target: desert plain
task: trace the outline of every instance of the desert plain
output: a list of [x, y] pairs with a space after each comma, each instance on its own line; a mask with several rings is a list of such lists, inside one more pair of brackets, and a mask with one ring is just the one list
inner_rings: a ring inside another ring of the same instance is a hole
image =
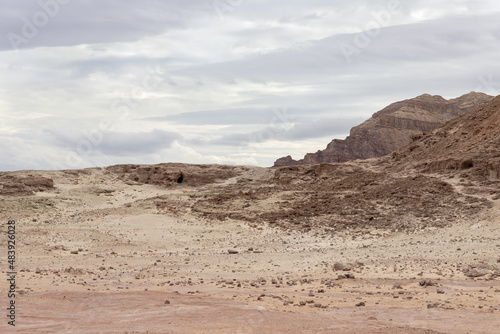
[[[129, 165], [62, 171], [26, 171], [2, 173], [3, 190], [0, 205], [4, 228], [9, 219], [16, 219], [17, 265], [16, 327], [9, 326], [6, 317], [8, 282], [3, 278], [0, 285], [0, 303], [5, 314], [0, 324], [1, 333], [451, 333], [500, 333], [500, 214], [500, 201], [496, 187], [461, 179], [459, 175], [394, 173], [386, 180], [376, 171], [381, 168], [378, 161], [283, 168], [267, 168], [240, 166], [164, 164], [151, 166]], [[2, 276], [8, 272], [6, 256], [7, 233], [1, 233]], [[360, 213], [355, 193], [356, 188], [368, 202], [371, 194], [379, 194], [369, 203], [360, 203], [367, 210]], [[344, 207], [333, 216], [325, 207], [325, 201], [338, 202]], [[347, 182], [361, 183], [360, 187], [340, 187]], [[420, 203], [423, 198], [433, 202], [436, 208]], [[411, 209], [401, 211], [409, 202]]]

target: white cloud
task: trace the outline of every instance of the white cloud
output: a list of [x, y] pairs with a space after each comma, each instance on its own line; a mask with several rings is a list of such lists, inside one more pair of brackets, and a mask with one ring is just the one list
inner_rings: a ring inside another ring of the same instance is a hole
[[212, 154], [203, 154], [190, 147], [184, 146], [178, 143], [179, 142], [174, 142], [171, 149], [166, 152], [163, 156], [169, 161], [173, 161], [190, 163], [199, 164], [226, 164], [249, 165], [255, 165], [259, 162], [251, 155], [244, 155], [237, 157], [231, 157], [231, 153], [229, 156], [220, 156]]

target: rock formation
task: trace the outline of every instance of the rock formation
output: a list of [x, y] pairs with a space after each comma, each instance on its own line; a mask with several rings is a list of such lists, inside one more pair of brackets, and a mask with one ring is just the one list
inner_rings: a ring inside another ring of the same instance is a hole
[[0, 173], [0, 195], [18, 196], [22, 196], [31, 195], [35, 192], [48, 190], [53, 189], [54, 183], [52, 179], [48, 178], [38, 175], [34, 175], [18, 176], [14, 174], [10, 173]]
[[138, 184], [152, 184], [167, 187], [171, 187], [178, 184], [185, 183], [191, 186], [197, 186], [220, 182], [236, 176], [235, 169], [229, 166], [219, 165], [198, 165], [194, 166], [178, 163], [165, 163], [152, 166], [150, 165], [118, 165], [107, 167], [106, 171], [117, 174], [126, 182], [131, 185]]
[[499, 96], [470, 113], [465, 114], [449, 122], [426, 135], [418, 137], [414, 137], [414, 141], [410, 144], [393, 153], [392, 158], [394, 165], [401, 169], [407, 169], [414, 167], [423, 172], [458, 172], [467, 176], [482, 179], [500, 179], [500, 96]]
[[472, 92], [455, 99], [447, 100], [440, 96], [422, 95], [415, 98], [394, 103], [374, 114], [370, 119], [351, 129], [350, 134], [345, 140], [333, 139], [324, 150], [307, 154], [303, 159], [296, 161], [289, 156], [278, 159], [275, 163], [274, 167], [310, 164], [341, 162], [359, 159], [366, 159], [384, 156], [410, 143], [412, 135], [417, 135], [431, 131], [458, 116], [473, 109], [489, 101], [494, 97], [481, 93]]

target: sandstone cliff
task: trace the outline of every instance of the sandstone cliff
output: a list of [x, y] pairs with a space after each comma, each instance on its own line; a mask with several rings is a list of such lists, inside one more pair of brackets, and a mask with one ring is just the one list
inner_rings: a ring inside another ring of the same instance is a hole
[[307, 154], [304, 158], [298, 161], [289, 156], [278, 159], [275, 163], [274, 167], [338, 162], [343, 162], [358, 159], [366, 159], [384, 156], [410, 143], [412, 136], [428, 132], [438, 127], [462, 114], [471, 110], [491, 100], [494, 97], [481, 93], [472, 92], [455, 99], [447, 100], [440, 96], [422, 95], [415, 98], [394, 103], [379, 111], [366, 121], [350, 130], [350, 134], [345, 140], [333, 139], [324, 150]]

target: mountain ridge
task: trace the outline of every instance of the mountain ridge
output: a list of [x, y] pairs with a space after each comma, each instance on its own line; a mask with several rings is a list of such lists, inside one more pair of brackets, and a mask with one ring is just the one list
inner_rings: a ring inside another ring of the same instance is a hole
[[484, 179], [498, 179], [500, 175], [500, 95], [477, 108], [472, 112], [463, 114], [442, 126], [423, 136], [414, 137], [411, 144], [401, 148], [393, 153], [391, 157], [398, 169], [413, 168], [423, 172], [446, 172], [455, 171]]
[[491, 101], [493, 97], [483, 93], [471, 92], [453, 99], [447, 100], [438, 95], [423, 94], [414, 98], [393, 103], [373, 114], [371, 118], [350, 130], [350, 135], [343, 140], [333, 139], [324, 150], [306, 154], [303, 159], [295, 160], [290, 156], [280, 158], [275, 161], [274, 167], [325, 163], [342, 162], [359, 159], [366, 159], [379, 157], [389, 154], [402, 147], [412, 142], [411, 136], [418, 135], [431, 131], [462, 114], [472, 110], [484, 103]]

